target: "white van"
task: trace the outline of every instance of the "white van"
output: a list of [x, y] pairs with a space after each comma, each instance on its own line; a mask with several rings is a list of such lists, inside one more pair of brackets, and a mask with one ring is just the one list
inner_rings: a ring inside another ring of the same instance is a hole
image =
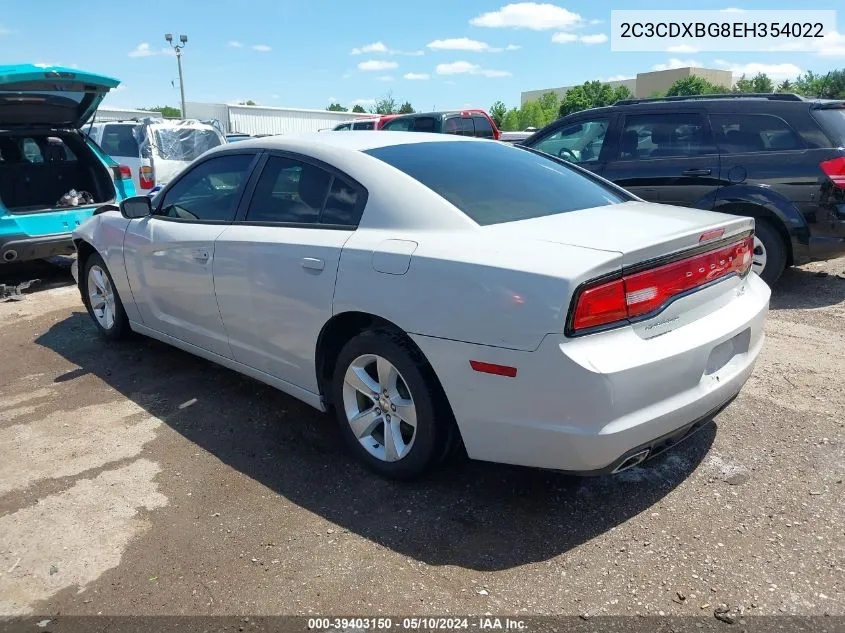
[[226, 143], [225, 137], [213, 126], [193, 120], [173, 121], [157, 118], [139, 120], [102, 122], [84, 126], [83, 131], [109, 155], [118, 162], [129, 167], [136, 190], [139, 194], [146, 194], [156, 187], [166, 185], [170, 179], [196, 158], [209, 149]]

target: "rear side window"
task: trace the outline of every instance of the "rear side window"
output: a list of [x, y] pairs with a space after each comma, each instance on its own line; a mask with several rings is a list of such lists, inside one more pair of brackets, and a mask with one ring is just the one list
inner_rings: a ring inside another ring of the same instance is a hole
[[443, 133], [464, 136], [475, 136], [475, 128], [473, 124], [473, 119], [470, 117], [453, 116], [446, 119], [444, 123]]
[[364, 122], [357, 122], [353, 124], [353, 130], [375, 130], [375, 121], [366, 121]]
[[840, 146], [845, 146], [845, 101], [840, 107], [820, 109], [812, 111], [812, 116], [821, 124], [823, 128], [832, 139], [835, 145]]
[[688, 157], [715, 153], [716, 149], [710, 141], [704, 118], [700, 114], [694, 113], [665, 114], [628, 116], [622, 133], [621, 150], [623, 160]]
[[798, 136], [783, 119], [772, 115], [744, 114], [712, 114], [710, 117], [715, 139], [720, 151], [727, 153], [748, 153], [802, 149], [804, 145]]
[[359, 223], [366, 196], [362, 188], [317, 166], [292, 158], [277, 156], [270, 156], [259, 178], [245, 220], [249, 222], [261, 222], [355, 226]]
[[480, 225], [496, 224], [551, 215], [629, 201], [625, 195], [601, 184], [550, 157], [506, 144], [451, 141], [447, 142], [404, 144], [371, 149], [366, 152], [412, 177], [447, 200]]
[[103, 131], [103, 136], [100, 145], [104, 152], [112, 156], [137, 158], [140, 156], [138, 141], [136, 135], [136, 127], [132, 125], [105, 125]]
[[436, 120], [432, 117], [410, 117], [406, 118], [401, 118], [390, 121], [383, 126], [383, 130], [396, 131], [432, 132], [436, 132]]
[[335, 127], [333, 131], [347, 131], [351, 130], [351, 124], [349, 123], [344, 123], [346, 124], [341, 124]]
[[475, 129], [475, 136], [477, 137], [490, 139], [494, 138], [494, 131], [488, 119], [483, 116], [473, 116], [473, 118]]

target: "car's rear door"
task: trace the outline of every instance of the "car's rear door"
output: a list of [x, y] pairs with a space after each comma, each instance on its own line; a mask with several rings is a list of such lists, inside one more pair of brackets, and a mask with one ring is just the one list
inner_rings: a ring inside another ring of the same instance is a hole
[[127, 229], [124, 240], [124, 255], [127, 274], [134, 299], [145, 325], [153, 330], [230, 359], [231, 353], [215, 295], [213, 273], [215, 258], [215, 239], [233, 221], [240, 198], [259, 155], [257, 151], [221, 154], [196, 163], [159, 195], [153, 215], [133, 220]]
[[316, 342], [322, 327], [332, 314], [332, 302], [341, 250], [357, 225], [367, 196], [364, 188], [327, 165], [299, 155], [272, 151], [262, 159], [261, 170], [244, 199], [236, 221], [218, 236], [215, 243], [214, 281], [218, 302], [235, 360], [312, 393], [319, 393], [314, 363]]
[[602, 175], [645, 200], [688, 207], [712, 208], [714, 196], [719, 187], [720, 158], [704, 111], [667, 111], [640, 113], [622, 112], [615, 154], [609, 159]]

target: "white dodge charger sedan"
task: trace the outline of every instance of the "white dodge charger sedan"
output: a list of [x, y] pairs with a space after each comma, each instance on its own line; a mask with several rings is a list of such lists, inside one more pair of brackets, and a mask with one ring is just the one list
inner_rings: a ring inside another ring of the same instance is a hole
[[647, 203], [578, 167], [532, 150], [489, 141], [415, 133], [359, 132], [254, 139], [210, 150], [178, 176], [154, 199], [140, 196], [101, 210], [75, 233], [81, 296], [96, 326], [110, 339], [137, 331], [274, 386], [320, 410], [334, 410], [350, 449], [367, 465], [384, 476], [411, 477], [438, 463], [457, 444], [473, 459], [592, 474], [618, 472], [660, 452], [696, 431], [734, 398], [748, 378], [762, 346], [770, 290], [751, 270], [754, 219]]

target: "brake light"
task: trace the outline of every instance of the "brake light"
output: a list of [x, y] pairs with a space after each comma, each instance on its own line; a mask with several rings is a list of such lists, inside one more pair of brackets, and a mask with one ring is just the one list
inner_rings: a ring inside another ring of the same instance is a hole
[[589, 287], [579, 293], [571, 325], [572, 332], [615, 323], [656, 312], [674, 298], [719, 279], [735, 274], [743, 276], [750, 270], [753, 257], [753, 234], [738, 242], [687, 258]]
[[124, 165], [117, 165], [113, 167], [114, 175], [115, 180], [126, 180], [131, 179], [131, 170], [128, 166]]
[[140, 188], [145, 190], [152, 189], [155, 184], [155, 180], [154, 173], [152, 167], [148, 166], [141, 166], [139, 170], [139, 180]]
[[836, 188], [845, 188], [845, 157], [839, 157], [820, 163], [820, 167], [833, 183]]

